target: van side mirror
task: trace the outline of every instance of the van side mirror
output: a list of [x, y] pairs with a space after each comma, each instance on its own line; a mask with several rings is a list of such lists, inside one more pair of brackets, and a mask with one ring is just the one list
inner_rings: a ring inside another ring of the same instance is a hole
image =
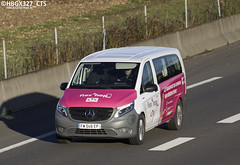
[[145, 91], [143, 92], [151, 92], [159, 90], [158, 89], [157, 85], [155, 84], [147, 84], [145, 87]]
[[60, 88], [61, 90], [65, 90], [68, 84], [67, 82], [63, 82], [65, 83], [61, 83]]

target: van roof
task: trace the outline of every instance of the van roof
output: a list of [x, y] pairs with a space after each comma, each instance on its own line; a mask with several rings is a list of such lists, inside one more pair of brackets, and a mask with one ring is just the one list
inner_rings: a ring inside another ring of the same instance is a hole
[[160, 47], [146, 46], [140, 46], [136, 47], [130, 47], [114, 48], [101, 51], [91, 54], [82, 59], [82, 62], [117, 62], [115, 61], [122, 62], [140, 62], [148, 58], [153, 58], [157, 56], [161, 56], [169, 54], [179, 54], [179, 52], [177, 49], [173, 48]]

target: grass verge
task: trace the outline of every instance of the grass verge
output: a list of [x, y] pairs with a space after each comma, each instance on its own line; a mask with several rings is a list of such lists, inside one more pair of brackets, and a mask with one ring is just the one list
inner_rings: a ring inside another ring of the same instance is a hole
[[[58, 40], [59, 62], [60, 63], [77, 59], [80, 59], [89, 54], [96, 51], [102, 50], [102, 16], [105, 16], [105, 24], [107, 36], [106, 41], [106, 48], [126, 46], [133, 43], [163, 35], [165, 34], [184, 29], [185, 25], [185, 12], [183, 0], [130, 0], [127, 4], [118, 6], [105, 10], [93, 10], [81, 16], [72, 16], [59, 20], [51, 21], [40, 24], [0, 30], [0, 37], [6, 41], [8, 77], [14, 77], [28, 72], [40, 70], [51, 66], [56, 65], [56, 47], [54, 39], [54, 29], [58, 28]], [[218, 19], [218, 11], [217, 0], [188, 0], [188, 13], [189, 27], [191, 27]], [[221, 11], [223, 17], [238, 13], [240, 13], [240, 0], [221, 0]], [[3, 57], [0, 55], [0, 79], [4, 79]], [[145, 21], [144, 10], [145, 4], [147, 7], [147, 27]], [[149, 33], [146, 36], [146, 27]], [[0, 54], [3, 54], [2, 48]]]

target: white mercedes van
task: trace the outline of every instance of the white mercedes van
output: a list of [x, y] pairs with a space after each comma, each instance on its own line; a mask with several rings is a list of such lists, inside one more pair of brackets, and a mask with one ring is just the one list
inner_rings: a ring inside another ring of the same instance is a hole
[[144, 140], [145, 132], [150, 130], [166, 122], [169, 129], [177, 130], [181, 128], [183, 121], [183, 115], [186, 93], [186, 76], [183, 61], [178, 50], [174, 48], [154, 47], [124, 47], [122, 48], [116, 48], [100, 51], [87, 56], [80, 61], [68, 83], [62, 83], [60, 87], [65, 92], [57, 104], [55, 116], [56, 134], [57, 140], [64, 143], [72, 140], [72, 138], [91, 137], [128, 139], [131, 144], [142, 144]]

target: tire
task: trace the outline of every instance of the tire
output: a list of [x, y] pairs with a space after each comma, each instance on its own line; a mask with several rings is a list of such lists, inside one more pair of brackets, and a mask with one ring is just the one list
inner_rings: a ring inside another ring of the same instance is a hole
[[181, 101], [182, 100], [178, 100], [178, 101], [175, 112], [174, 117], [169, 121], [168, 125], [168, 129], [171, 130], [177, 130], [181, 129], [183, 122], [183, 105]]
[[62, 144], [66, 144], [71, 143], [71, 140], [73, 139], [69, 138], [65, 138], [60, 136], [56, 134], [56, 139], [58, 143]]
[[129, 143], [133, 145], [139, 145], [143, 144], [145, 133], [145, 120], [144, 115], [141, 114], [139, 117], [137, 125], [137, 133], [134, 137], [129, 139]]

